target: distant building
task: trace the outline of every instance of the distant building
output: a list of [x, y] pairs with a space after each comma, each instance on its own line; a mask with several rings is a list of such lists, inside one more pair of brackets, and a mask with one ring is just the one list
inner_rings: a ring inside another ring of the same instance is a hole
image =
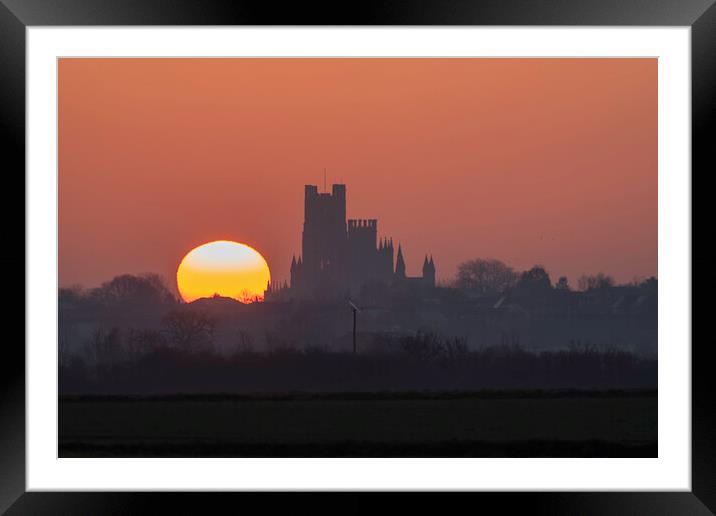
[[422, 271], [422, 276], [416, 277], [410, 277], [406, 276], [406, 269], [401, 246], [399, 244], [397, 254], [393, 285], [398, 286], [405, 285], [422, 288], [435, 288], [435, 267], [432, 256], [428, 259], [428, 255], [425, 255]]
[[397, 259], [394, 268], [394, 248], [392, 238], [378, 238], [378, 221], [374, 219], [346, 219], [346, 185], [334, 184], [330, 193], [319, 192], [316, 185], [305, 185], [303, 234], [302, 238], [302, 253], [292, 259], [290, 271], [290, 285], [268, 285], [264, 297], [266, 301], [296, 298], [333, 299], [358, 295], [366, 286], [381, 285], [395, 287], [407, 285], [429, 288], [435, 287], [435, 267], [432, 257], [425, 256], [422, 277], [407, 277], [402, 247], [398, 248]]

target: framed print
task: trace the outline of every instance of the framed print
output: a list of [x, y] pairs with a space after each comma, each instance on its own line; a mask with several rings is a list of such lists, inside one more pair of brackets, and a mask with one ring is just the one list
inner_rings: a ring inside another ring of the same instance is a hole
[[[692, 340], [692, 169], [713, 169], [706, 133], [713, 121], [716, 8], [708, 2], [607, 7], [592, 2], [544, 3], [367, 4], [351, 18], [314, 7], [280, 10], [248, 3], [96, 5], [4, 1], [2, 12], [3, 123], [12, 170], [25, 170], [25, 340], [9, 343], [3, 397], [3, 506], [9, 514], [153, 510], [169, 494], [94, 493], [90, 491], [473, 491], [503, 507], [546, 513], [704, 513], [713, 511], [713, 416], [707, 394], [712, 383], [704, 344]], [[207, 493], [182, 503], [206, 504]]]

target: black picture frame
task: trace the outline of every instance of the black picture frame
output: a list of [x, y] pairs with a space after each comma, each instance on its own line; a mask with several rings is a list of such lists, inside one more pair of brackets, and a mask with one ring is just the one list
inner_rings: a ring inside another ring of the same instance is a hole
[[[703, 176], [716, 170], [716, 160], [711, 139], [716, 120], [716, 0], [486, 0], [368, 1], [345, 3], [288, 3], [284, 5], [269, 1], [191, 0], [61, 0], [0, 0], [0, 125], [3, 160], [5, 243], [14, 242], [15, 253], [3, 253], [2, 261], [9, 270], [25, 269], [24, 226], [8, 223], [17, 219], [20, 208], [7, 201], [24, 198], [25, 138], [25, 28], [32, 26], [132, 25], [462, 25], [691, 26], [692, 120], [692, 176]], [[716, 389], [709, 356], [710, 339], [695, 341], [692, 347], [692, 492], [524, 493], [481, 493], [469, 503], [476, 507], [499, 506], [502, 514], [518, 510], [546, 514], [716, 514], [716, 415], [709, 394]], [[119, 493], [25, 493], [25, 346], [19, 337], [5, 340], [0, 361], [0, 511], [9, 514], [118, 514], [168, 510], [175, 505], [184, 513], [204, 512], [219, 497], [233, 513], [242, 494], [179, 494]], [[353, 495], [331, 507], [354, 512], [374, 503], [383, 504], [383, 495]], [[264, 509], [273, 509], [276, 503], [292, 505], [307, 498], [301, 494], [290, 494], [289, 500], [257, 494]], [[443, 501], [420, 499], [421, 508], [446, 509]], [[20, 274], [13, 274], [12, 290], [20, 293]], [[20, 314], [13, 318], [7, 311], [5, 320], [19, 325]], [[22, 241], [23, 254], [18, 253]]]

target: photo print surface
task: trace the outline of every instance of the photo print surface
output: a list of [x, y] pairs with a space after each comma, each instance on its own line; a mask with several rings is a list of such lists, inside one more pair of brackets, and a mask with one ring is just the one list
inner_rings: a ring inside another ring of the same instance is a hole
[[327, 457], [626, 457], [657, 456], [657, 229], [657, 59], [625, 58], [175, 58], [169, 59], [63, 58], [58, 61], [59, 237], [59, 456], [64, 457], [322, 456]]

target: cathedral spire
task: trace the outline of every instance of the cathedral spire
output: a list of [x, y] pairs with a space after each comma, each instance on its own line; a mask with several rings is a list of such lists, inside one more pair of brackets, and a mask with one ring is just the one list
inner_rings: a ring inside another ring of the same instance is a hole
[[399, 244], [397, 253], [395, 273], [396, 277], [402, 279], [406, 278], [406, 268], [402, 251], [401, 245]]

